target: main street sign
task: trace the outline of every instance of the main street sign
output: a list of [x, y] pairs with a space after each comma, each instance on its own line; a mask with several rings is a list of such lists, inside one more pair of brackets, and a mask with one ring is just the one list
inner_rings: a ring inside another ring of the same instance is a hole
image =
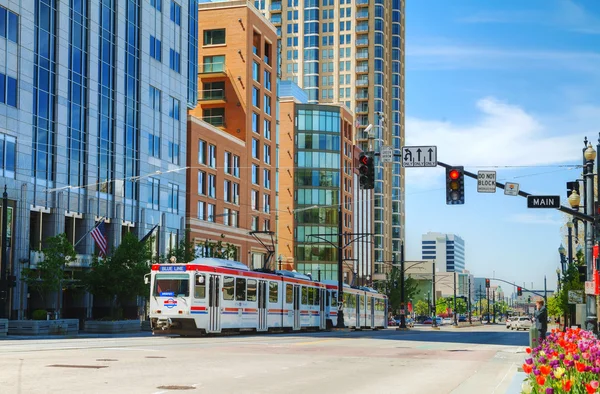
[[496, 171], [485, 171], [481, 170], [483, 171], [478, 171], [477, 190], [480, 193], [496, 193]]
[[533, 195], [529, 195], [527, 198], [527, 208], [560, 208], [560, 197], [556, 195], [549, 195], [545, 196], [541, 195], [537, 196]]
[[437, 146], [406, 146], [402, 148], [402, 163], [403, 167], [437, 167]]

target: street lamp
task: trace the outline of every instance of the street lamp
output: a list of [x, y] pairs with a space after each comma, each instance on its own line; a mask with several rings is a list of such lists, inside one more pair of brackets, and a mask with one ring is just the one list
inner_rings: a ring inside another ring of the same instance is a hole
[[[584, 160], [585, 197], [584, 201], [585, 209], [585, 213], [591, 217], [595, 218], [594, 207], [595, 204], [594, 191], [595, 176], [594, 171], [594, 161], [596, 158], [596, 153], [591, 144], [587, 142], [587, 136], [583, 142], [588, 146], [583, 152]], [[595, 229], [593, 223], [588, 223], [586, 227], [585, 236], [586, 246], [585, 250], [586, 270], [586, 278], [589, 282], [593, 277], [593, 269], [594, 265], [592, 254], [594, 235]], [[594, 295], [586, 295], [586, 329], [595, 333], [597, 332], [597, 315], [596, 300]]]
[[580, 202], [581, 198], [579, 194], [576, 190], [573, 190], [568, 198], [568, 201], [571, 207], [572, 208], [578, 210], [580, 205]]

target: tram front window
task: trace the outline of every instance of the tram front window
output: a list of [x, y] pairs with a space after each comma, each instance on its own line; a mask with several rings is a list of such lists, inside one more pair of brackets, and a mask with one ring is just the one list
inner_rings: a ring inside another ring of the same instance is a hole
[[155, 283], [153, 293], [154, 296], [187, 297], [190, 293], [190, 283], [189, 276], [184, 274], [183, 275], [165, 274], [156, 274]]

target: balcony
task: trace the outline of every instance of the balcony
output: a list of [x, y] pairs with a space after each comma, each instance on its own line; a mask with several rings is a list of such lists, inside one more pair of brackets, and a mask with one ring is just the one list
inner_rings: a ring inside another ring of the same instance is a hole
[[357, 128], [366, 128], [369, 123], [369, 121], [368, 116], [359, 116], [355, 118], [358, 124]]
[[202, 101], [203, 104], [222, 104], [226, 102], [225, 91], [224, 89], [210, 89], [206, 90], [200, 90], [198, 93], [199, 101]]
[[368, 62], [361, 62], [356, 66], [355, 71], [358, 74], [364, 74], [369, 72]]
[[361, 23], [356, 26], [356, 32], [360, 33], [364, 33], [369, 31], [369, 28], [368, 23]]
[[356, 59], [368, 59], [369, 57], [368, 51], [366, 50], [361, 50], [363, 51], [358, 51], [356, 54]]
[[356, 100], [361, 101], [368, 100], [369, 98], [368, 89], [362, 89], [358, 90], [355, 96]]
[[366, 38], [360, 38], [356, 40], [356, 46], [359, 47], [365, 47], [369, 45], [369, 41], [368, 38], [364, 37]]
[[271, 21], [273, 24], [274, 25], [281, 25], [282, 21], [281, 14], [276, 14], [271, 16]]
[[361, 78], [356, 80], [356, 86], [368, 86], [369, 84], [368, 78]]
[[361, 11], [357, 11], [356, 15], [356, 19], [359, 20], [368, 20], [369, 18], [369, 14], [368, 10], [359, 10]]
[[367, 105], [360, 105], [356, 107], [356, 109], [355, 113], [358, 114], [368, 114], [369, 112], [369, 106]]
[[369, 0], [356, 0], [356, 3], [357, 7], [368, 7], [369, 5]]
[[225, 119], [223, 115], [213, 115], [211, 116], [204, 116], [203, 115], [202, 120], [212, 125], [213, 126], [221, 128], [225, 128], [226, 124]]
[[281, 12], [282, 8], [282, 6], [281, 2], [273, 2], [270, 6], [270, 10], [272, 13], [276, 13]]
[[203, 79], [207, 78], [222, 77], [226, 76], [226, 70], [224, 62], [214, 62], [210, 63], [199, 64], [199, 74]]

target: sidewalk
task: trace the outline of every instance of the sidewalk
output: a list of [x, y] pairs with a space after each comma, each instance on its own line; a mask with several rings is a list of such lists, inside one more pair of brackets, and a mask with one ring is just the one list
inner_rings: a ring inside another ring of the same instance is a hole
[[51, 339], [82, 339], [105, 338], [126, 338], [130, 337], [134, 338], [145, 337], [151, 337], [153, 332], [143, 331], [132, 333], [110, 334], [106, 334], [88, 333], [81, 331], [76, 335], [9, 335], [0, 337], [0, 343], [4, 340], [37, 340], [44, 339], [42, 340]]

